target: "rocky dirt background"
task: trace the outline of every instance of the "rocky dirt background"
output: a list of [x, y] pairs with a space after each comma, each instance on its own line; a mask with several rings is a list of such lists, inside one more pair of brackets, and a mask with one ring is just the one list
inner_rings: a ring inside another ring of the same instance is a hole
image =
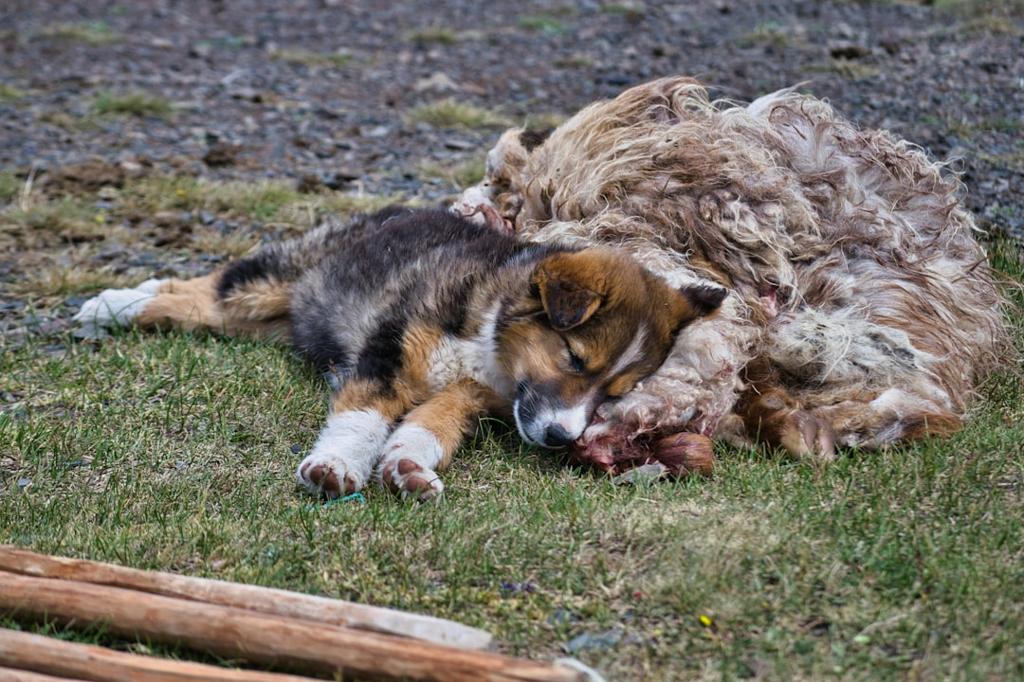
[[[630, 85], [667, 74], [690, 73], [711, 85], [716, 96], [744, 100], [793, 84], [828, 100], [862, 127], [885, 127], [923, 146], [963, 175], [968, 203], [988, 229], [1024, 236], [1024, 4], [1018, 0], [937, 0], [933, 3], [704, 0], [684, 3], [534, 2], [502, 3], [308, 0], [292, 2], [140, 0], [129, 2], [7, 0], [0, 9], [0, 202], [9, 206], [0, 223], [0, 315], [21, 320], [27, 307], [51, 308], [56, 300], [23, 281], [26, 269], [101, 267], [127, 280], [157, 272], [187, 274], [210, 267], [198, 246], [173, 256], [177, 233], [216, 232], [221, 240], [201, 242], [212, 259], [244, 249], [276, 216], [266, 211], [220, 211], [208, 201], [146, 202], [120, 212], [117, 189], [139, 177], [271, 180], [274, 187], [317, 197], [393, 197], [430, 203], [443, 200], [482, 173], [482, 157], [506, 124], [549, 125], [595, 99], [612, 97]], [[74, 194], [81, 215], [95, 209], [97, 226], [42, 245], [32, 236], [71, 209], [51, 204]], [[50, 288], [60, 303], [72, 309], [95, 281], [80, 278], [77, 284]], [[51, 202], [48, 215], [32, 217], [28, 190]], [[72, 257], [65, 251], [85, 241], [92, 249]], [[173, 184], [148, 187], [149, 192], [186, 191]]]

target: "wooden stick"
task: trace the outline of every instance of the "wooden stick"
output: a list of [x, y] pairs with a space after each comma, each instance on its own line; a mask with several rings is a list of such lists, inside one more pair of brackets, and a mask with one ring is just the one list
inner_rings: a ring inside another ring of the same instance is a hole
[[227, 682], [309, 682], [309, 678], [280, 674], [224, 668], [204, 664], [137, 655], [91, 645], [62, 641], [43, 636], [0, 628], [0, 663], [50, 674], [96, 681], [127, 680], [134, 682], [195, 682], [215, 679]]
[[77, 679], [58, 677], [22, 670], [4, 667], [0, 667], [0, 682], [83, 682]]
[[418, 680], [465, 682], [488, 680], [499, 682], [550, 680], [556, 682], [585, 682], [587, 676], [580, 671], [547, 663], [518, 659], [490, 652], [464, 650], [421, 641], [264, 614], [246, 610], [172, 598], [119, 588], [67, 580], [31, 577], [12, 573], [0, 573], [0, 611], [9, 610], [23, 615], [104, 626], [110, 633], [184, 645], [218, 655], [332, 675], [338, 672]]
[[259, 612], [414, 638], [464, 649], [487, 649], [492, 643], [492, 636], [485, 631], [448, 620], [282, 590], [179, 575], [169, 573], [144, 571], [99, 562], [48, 556], [0, 544], [0, 570], [34, 576], [64, 579], [126, 588], [154, 594], [241, 608]]

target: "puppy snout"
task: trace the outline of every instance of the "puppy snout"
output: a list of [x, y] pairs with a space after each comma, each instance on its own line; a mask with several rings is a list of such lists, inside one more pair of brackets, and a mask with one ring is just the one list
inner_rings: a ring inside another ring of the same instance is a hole
[[572, 435], [568, 432], [559, 424], [551, 424], [546, 427], [544, 438], [544, 444], [549, 447], [564, 447], [570, 445], [574, 439]]

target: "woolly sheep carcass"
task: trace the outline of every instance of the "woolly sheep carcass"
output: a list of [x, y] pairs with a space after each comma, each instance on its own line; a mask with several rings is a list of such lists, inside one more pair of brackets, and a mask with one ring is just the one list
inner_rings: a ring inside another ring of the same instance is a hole
[[736, 442], [762, 441], [798, 455], [832, 459], [836, 445], [870, 447], [959, 430], [977, 382], [999, 362], [1007, 347], [1002, 298], [978, 240], [973, 216], [960, 205], [960, 183], [917, 147], [884, 131], [860, 131], [821, 100], [788, 89], [767, 95], [746, 106], [712, 102], [695, 80], [673, 76], [629, 89], [613, 100], [589, 105], [545, 137], [522, 129], [507, 130], [488, 154], [486, 180], [464, 192], [452, 209], [539, 241], [616, 244], [629, 250], [647, 267], [677, 285], [704, 281], [730, 290], [718, 315], [692, 326], [680, 336], [663, 367], [619, 401], [606, 403], [577, 445], [577, 455], [613, 473], [657, 460], [676, 474], [689, 470], [674, 433], [689, 432]]

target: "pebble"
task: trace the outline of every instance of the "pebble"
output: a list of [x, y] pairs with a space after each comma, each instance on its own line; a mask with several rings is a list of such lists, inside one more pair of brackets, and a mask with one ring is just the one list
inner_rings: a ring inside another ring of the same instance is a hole
[[615, 627], [603, 632], [597, 633], [584, 633], [574, 638], [563, 646], [563, 650], [567, 653], [575, 655], [583, 651], [592, 650], [604, 650], [612, 648], [621, 641], [624, 633], [620, 627]]

